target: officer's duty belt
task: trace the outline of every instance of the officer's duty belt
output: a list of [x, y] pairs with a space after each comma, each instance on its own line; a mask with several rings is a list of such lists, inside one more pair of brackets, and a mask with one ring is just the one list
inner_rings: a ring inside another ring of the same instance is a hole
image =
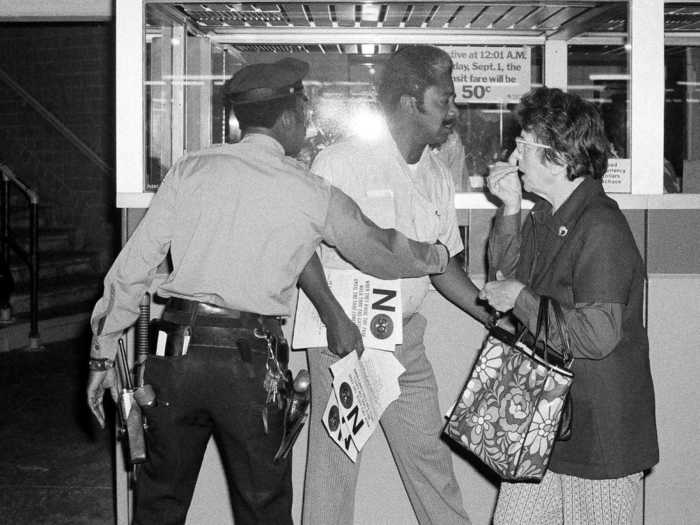
[[264, 315], [221, 307], [207, 303], [172, 297], [167, 299], [164, 315], [169, 321], [179, 323], [199, 326], [249, 329], [261, 328], [270, 330], [276, 336], [280, 329], [281, 318], [277, 316]]
[[[168, 298], [163, 313], [161, 327], [168, 323], [172, 326], [180, 326], [191, 330], [191, 344], [214, 344], [235, 347], [239, 350], [244, 361], [251, 362], [253, 353], [269, 357], [267, 334], [272, 337], [271, 342], [275, 356], [283, 365], [287, 363], [289, 350], [281, 328], [281, 317], [265, 315], [225, 308], [210, 304], [179, 298]], [[179, 355], [177, 346], [171, 352], [166, 355]], [[175, 332], [182, 332], [181, 328], [175, 328]], [[157, 326], [159, 321], [153, 321]]]

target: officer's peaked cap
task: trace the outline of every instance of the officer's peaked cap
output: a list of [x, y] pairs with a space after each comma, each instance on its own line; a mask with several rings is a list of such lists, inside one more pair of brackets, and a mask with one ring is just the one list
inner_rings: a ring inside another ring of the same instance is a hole
[[261, 63], [248, 65], [242, 68], [237, 72], [225, 83], [224, 92], [227, 98], [234, 104], [241, 104], [266, 101], [289, 96], [302, 87], [301, 81], [308, 72], [309, 66], [307, 62], [288, 57], [273, 63]]

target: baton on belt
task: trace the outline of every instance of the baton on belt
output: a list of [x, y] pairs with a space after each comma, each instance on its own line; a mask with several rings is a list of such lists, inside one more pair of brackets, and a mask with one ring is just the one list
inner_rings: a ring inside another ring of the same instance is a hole
[[123, 340], [120, 338], [118, 342], [119, 346], [116, 362], [120, 385], [120, 391], [118, 399], [120, 422], [120, 435], [126, 437], [129, 461], [132, 465], [146, 462], [146, 450], [142, 412], [136, 398]]

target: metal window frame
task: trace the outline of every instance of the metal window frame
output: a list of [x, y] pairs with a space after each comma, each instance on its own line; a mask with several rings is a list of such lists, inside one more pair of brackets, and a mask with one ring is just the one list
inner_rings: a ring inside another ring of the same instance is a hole
[[[663, 189], [664, 44], [671, 42], [700, 42], [700, 37], [695, 33], [671, 35], [664, 39], [664, 3], [657, 0], [628, 0], [628, 17], [629, 23], [631, 112], [629, 124], [633, 178], [631, 195], [615, 195], [616, 199], [626, 207], [658, 206]], [[120, 0], [116, 12], [117, 50], [116, 54], [117, 132], [117, 207], [148, 207], [152, 195], [143, 191], [145, 177], [143, 72], [144, 64], [144, 9], [148, 3], [172, 3], [167, 0]], [[567, 40], [560, 33], [548, 38], [538, 35], [485, 32], [433, 31], [427, 34], [418, 28], [384, 29], [379, 32], [369, 28], [306, 28], [298, 30], [265, 27], [242, 29], [226, 37], [226, 42], [243, 43], [340, 43], [350, 40], [357, 43], [426, 43], [447, 45], [464, 44], [488, 44], [543, 45], [545, 58], [544, 80], [547, 85], [566, 88], [567, 46], [576, 43], [601, 44], [625, 41], [621, 35], [580, 35]], [[493, 206], [480, 195], [459, 195], [456, 202], [458, 207], [484, 208]], [[698, 3], [688, 0], [674, 1], [673, 3]], [[598, 0], [602, 3], [611, 3], [615, 0]], [[689, 196], [691, 205], [698, 200]], [[507, 4], [517, 4], [518, 0], [512, 0]], [[213, 37], [215, 43], [223, 38]], [[312, 3], [322, 0], [307, 0]]]

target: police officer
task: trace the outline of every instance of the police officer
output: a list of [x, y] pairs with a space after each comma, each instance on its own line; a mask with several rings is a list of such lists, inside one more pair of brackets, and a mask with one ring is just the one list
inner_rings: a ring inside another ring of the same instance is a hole
[[443, 272], [448, 259], [445, 247], [411, 241], [394, 229], [381, 229], [364, 216], [351, 199], [289, 157], [298, 153], [306, 134], [306, 99], [302, 82], [309, 65], [288, 57], [273, 64], [248, 65], [236, 73], [225, 85], [226, 100], [239, 120], [243, 140], [186, 155], [167, 174], [143, 220], [117, 257], [104, 282], [104, 294], [94, 307], [87, 399], [94, 416], [104, 425], [102, 398], [106, 388], [116, 397], [113, 363], [119, 337], [137, 318], [139, 301], [151, 285], [156, 269], [169, 251], [172, 259], [172, 271], [156, 291], [168, 300], [161, 320], [168, 335], [163, 356], [149, 356], [145, 364], [144, 380], [155, 388], [157, 405], [146, 409], [148, 460], [139, 474], [135, 491], [134, 523], [184, 523], [208, 439], [213, 435], [217, 441], [228, 480], [236, 524], [291, 523], [291, 456], [276, 465], [272, 460], [282, 435], [282, 412], [273, 398], [286, 364], [280, 318], [290, 314], [298, 278], [306, 265], [319, 265], [314, 251], [322, 240], [331, 245], [362, 271], [387, 279]]

